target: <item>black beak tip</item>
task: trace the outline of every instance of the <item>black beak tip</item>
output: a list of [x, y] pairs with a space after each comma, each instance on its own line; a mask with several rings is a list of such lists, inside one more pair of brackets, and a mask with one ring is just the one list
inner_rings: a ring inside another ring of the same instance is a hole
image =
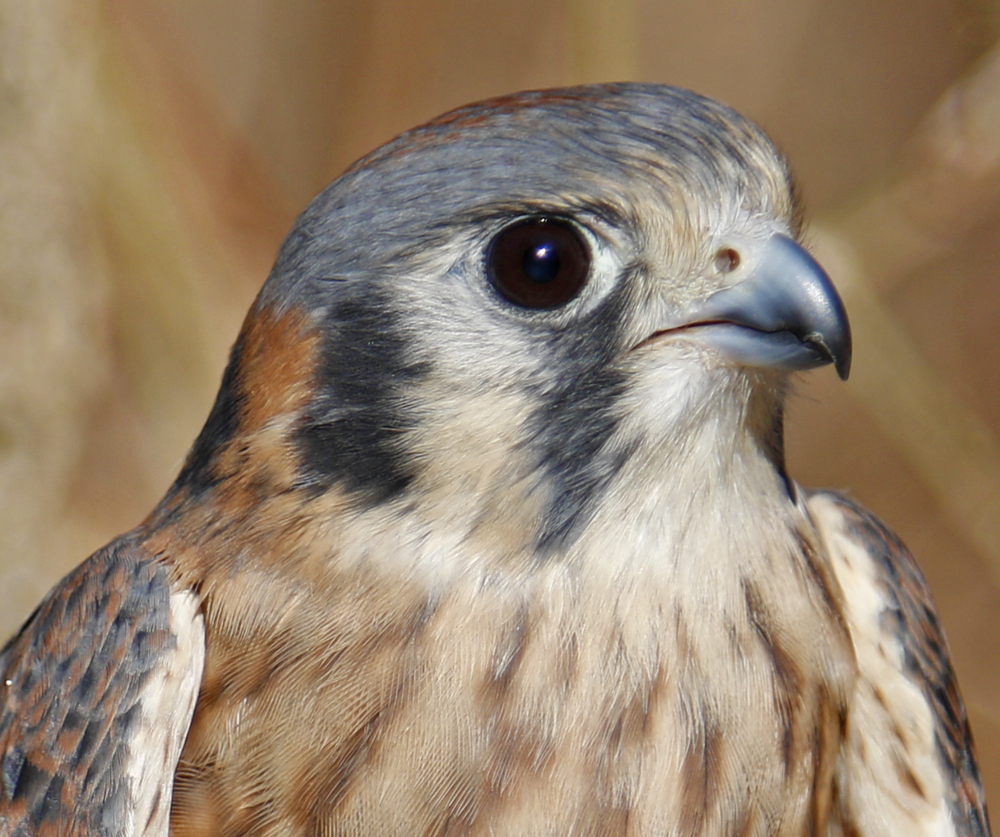
[[824, 346], [829, 355], [829, 359], [833, 364], [840, 379], [844, 381], [848, 380], [852, 363], [852, 337], [848, 320], [845, 313], [839, 320], [840, 328], [835, 340], [830, 342], [833, 344]]
[[841, 380], [847, 381], [850, 373], [852, 361], [852, 353], [849, 341], [846, 346], [835, 359], [835, 366], [837, 373]]
[[[832, 364], [841, 380], [848, 380], [852, 359], [852, 350], [849, 331], [846, 335], [837, 334], [834, 340], [827, 339], [825, 335], [813, 332], [801, 339], [804, 344], [809, 347], [813, 362], [805, 367]], [[846, 319], [840, 321], [846, 324]]]
[[830, 357], [841, 380], [848, 380], [852, 364], [853, 344], [850, 322], [840, 296], [830, 282], [831, 298], [834, 303], [834, 324], [830, 331], [832, 339], [829, 346]]
[[849, 323], [845, 315], [842, 311], [836, 320], [836, 327], [832, 328], [825, 334], [814, 332], [807, 336], [804, 341], [808, 344], [812, 344], [815, 351], [819, 353], [823, 359], [820, 363], [829, 363], [833, 364], [840, 379], [846, 381], [849, 376], [852, 363], [852, 340]]

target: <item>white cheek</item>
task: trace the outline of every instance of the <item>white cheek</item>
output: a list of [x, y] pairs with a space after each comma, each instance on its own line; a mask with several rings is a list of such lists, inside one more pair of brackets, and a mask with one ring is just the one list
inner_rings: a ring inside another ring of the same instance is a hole
[[717, 353], [710, 348], [686, 339], [663, 339], [635, 351], [628, 370], [630, 384], [625, 406], [625, 413], [649, 432], [672, 433], [704, 417], [705, 407], [718, 403], [720, 393], [731, 387], [734, 371], [723, 366]]

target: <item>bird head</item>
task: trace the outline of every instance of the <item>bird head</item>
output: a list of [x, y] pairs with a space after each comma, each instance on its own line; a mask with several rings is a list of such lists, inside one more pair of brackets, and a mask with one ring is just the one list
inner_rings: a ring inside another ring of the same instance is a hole
[[781, 406], [789, 372], [832, 362], [844, 378], [850, 365], [850, 335], [842, 304], [824, 272], [797, 241], [797, 212], [786, 164], [760, 129], [728, 108], [690, 92], [658, 85], [614, 84], [519, 94], [460, 109], [402, 135], [358, 162], [313, 201], [286, 240], [233, 351], [217, 403], [175, 486], [175, 492], [203, 492], [237, 477], [252, 497], [292, 491], [315, 497], [334, 493], [356, 509], [422, 502], [464, 506], [477, 526], [503, 507], [532, 531], [532, 543], [542, 551], [565, 547], [586, 525], [602, 493], [638, 462], [668, 481], [664, 457], [702, 446], [710, 428], [715, 460], [755, 444], [781, 472]]

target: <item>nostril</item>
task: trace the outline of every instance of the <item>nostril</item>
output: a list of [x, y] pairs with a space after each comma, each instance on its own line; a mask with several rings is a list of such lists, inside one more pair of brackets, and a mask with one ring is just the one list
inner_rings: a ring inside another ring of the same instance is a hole
[[715, 258], [715, 267], [718, 272], [723, 273], [727, 273], [736, 269], [740, 263], [740, 255], [735, 249], [729, 248], [723, 248], [718, 251]]

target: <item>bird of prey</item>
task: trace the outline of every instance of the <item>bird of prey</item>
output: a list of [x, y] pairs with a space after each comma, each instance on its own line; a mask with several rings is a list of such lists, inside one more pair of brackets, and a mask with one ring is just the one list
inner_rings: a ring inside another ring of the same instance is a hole
[[288, 236], [234, 346], [216, 402], [177, 479], [148, 519], [92, 556], [58, 584], [0, 654], [0, 835], [682, 835], [984, 837], [990, 830], [965, 713], [927, 587], [907, 550], [879, 520], [841, 495], [800, 489], [783, 464], [782, 414], [791, 375], [829, 362], [846, 378], [852, 353], [847, 318], [831, 281], [799, 242], [800, 219], [785, 162], [759, 128], [730, 109], [688, 91], [650, 84], [614, 84], [518, 94], [462, 108], [402, 135], [355, 164], [311, 203]]

